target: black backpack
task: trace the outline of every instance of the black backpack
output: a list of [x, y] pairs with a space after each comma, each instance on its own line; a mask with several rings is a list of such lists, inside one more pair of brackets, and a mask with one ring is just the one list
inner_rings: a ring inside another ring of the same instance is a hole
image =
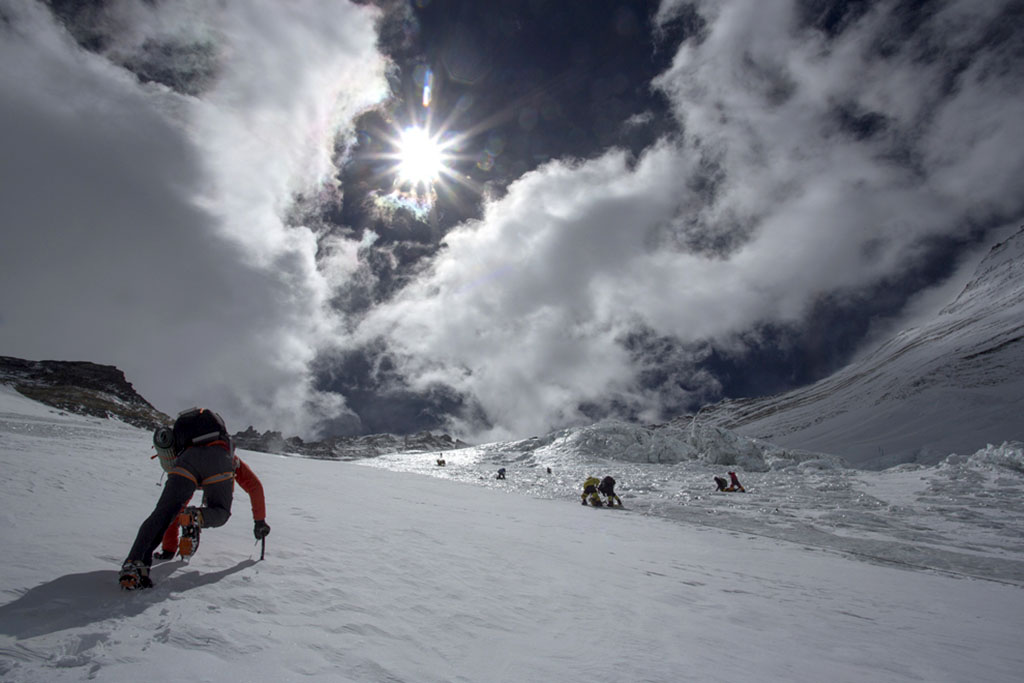
[[172, 428], [173, 440], [173, 448], [176, 455], [180, 455], [185, 449], [195, 445], [200, 445], [221, 439], [230, 445], [230, 437], [223, 420], [218, 414], [207, 409], [194, 408], [180, 413]]

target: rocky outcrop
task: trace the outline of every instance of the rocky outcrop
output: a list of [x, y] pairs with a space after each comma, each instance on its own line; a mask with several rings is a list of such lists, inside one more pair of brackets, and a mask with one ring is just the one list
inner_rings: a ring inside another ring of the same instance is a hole
[[[174, 419], [155, 408], [135, 390], [122, 371], [113, 366], [81, 361], [32, 361], [0, 355], [0, 383], [9, 385], [28, 398], [67, 412], [104, 418], [114, 418], [140, 428], [149, 429], [172, 424]], [[339, 460], [349, 460], [396, 452], [417, 452], [444, 451], [469, 446], [447, 435], [424, 432], [413, 435], [381, 434], [330, 438], [323, 441], [307, 442], [298, 437], [284, 437], [281, 432], [272, 431], [260, 432], [251, 426], [233, 436], [236, 447], [255, 451]]]
[[124, 372], [113, 366], [81, 361], [32, 361], [0, 355], [0, 383], [8, 384], [20, 393], [33, 400], [72, 413], [107, 418], [116, 418], [137, 427], [151, 429], [170, 422], [171, 418], [156, 409], [138, 393], [126, 378]]

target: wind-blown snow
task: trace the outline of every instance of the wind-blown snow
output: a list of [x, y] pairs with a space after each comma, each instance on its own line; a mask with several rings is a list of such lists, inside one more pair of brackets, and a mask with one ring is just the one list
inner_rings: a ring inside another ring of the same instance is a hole
[[[295, 681], [822, 681], [1016, 681], [1024, 661], [1018, 642], [1024, 605], [1020, 495], [1024, 480], [1019, 444], [948, 458], [940, 465], [866, 473], [846, 470], [828, 458], [781, 460], [756, 472], [735, 466], [750, 494], [710, 494], [710, 474], [733, 466], [691, 459], [671, 464], [611, 460], [607, 450], [591, 455], [569, 443], [599, 444], [599, 433], [555, 439], [532, 450], [507, 444], [448, 452], [442, 469], [430, 453], [387, 456], [358, 464], [240, 452], [265, 483], [271, 527], [265, 561], [258, 561], [246, 495], [239, 489], [233, 519], [224, 528], [207, 530], [192, 563], [168, 562], [154, 568], [155, 589], [125, 594], [116, 587], [116, 569], [159, 493], [160, 468], [150, 461], [150, 434], [121, 423], [58, 413], [0, 387], [0, 548], [0, 678], [6, 682], [182, 680]], [[584, 509], [576, 501], [580, 473], [615, 473], [627, 511]], [[913, 563], [866, 561], [857, 543], [918, 549]], [[959, 567], [941, 566], [945, 557], [976, 558]], [[497, 465], [508, 468], [509, 480], [493, 480]], [[400, 467], [438, 476], [385, 470]]]

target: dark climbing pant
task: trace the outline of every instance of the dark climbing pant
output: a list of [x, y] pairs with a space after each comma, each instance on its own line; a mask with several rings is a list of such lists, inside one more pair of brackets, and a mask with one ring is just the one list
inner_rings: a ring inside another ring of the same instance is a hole
[[141, 561], [147, 566], [152, 565], [152, 554], [169, 526], [184, 505], [188, 503], [197, 488], [197, 482], [202, 484], [203, 491], [202, 524], [203, 528], [223, 526], [230, 518], [233, 495], [233, 457], [224, 450], [214, 446], [187, 449], [176, 461], [153, 511], [141, 525], [134, 543], [125, 561]]

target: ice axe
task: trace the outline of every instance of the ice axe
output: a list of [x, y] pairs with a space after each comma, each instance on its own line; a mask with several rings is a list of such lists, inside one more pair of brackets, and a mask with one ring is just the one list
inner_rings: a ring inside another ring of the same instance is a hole
[[270, 533], [270, 528], [263, 519], [255, 521], [254, 526], [254, 531], [257, 541], [261, 543], [261, 554], [259, 560], [262, 561], [265, 557], [265, 537]]

